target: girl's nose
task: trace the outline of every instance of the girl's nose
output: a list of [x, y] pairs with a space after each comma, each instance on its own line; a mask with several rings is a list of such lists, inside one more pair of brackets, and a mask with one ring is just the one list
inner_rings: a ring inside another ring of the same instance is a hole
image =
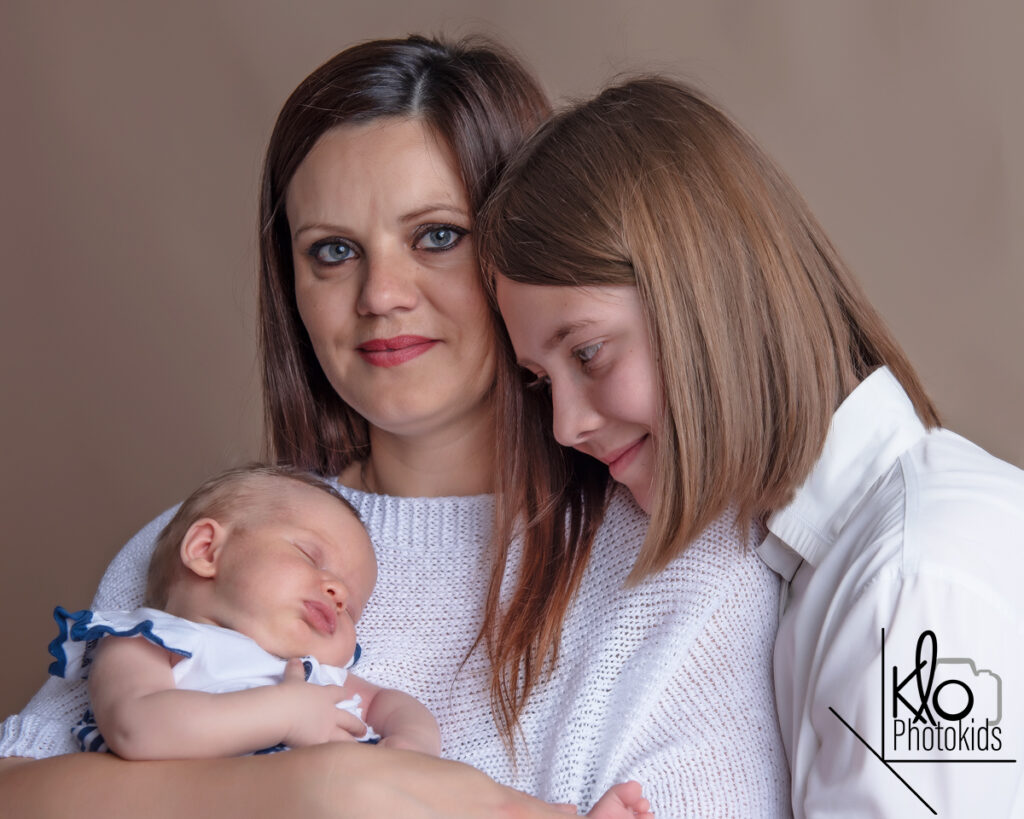
[[556, 440], [563, 446], [577, 448], [583, 444], [601, 425], [601, 416], [593, 407], [585, 392], [576, 385], [568, 378], [564, 378], [559, 381], [552, 379], [551, 388], [553, 433]]

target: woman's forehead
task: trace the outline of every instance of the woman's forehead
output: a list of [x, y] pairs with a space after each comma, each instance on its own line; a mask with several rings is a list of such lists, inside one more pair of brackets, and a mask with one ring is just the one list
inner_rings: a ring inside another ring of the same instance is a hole
[[301, 218], [323, 218], [335, 213], [363, 210], [368, 205], [383, 207], [401, 217], [413, 216], [419, 211], [449, 209], [467, 213], [468, 199], [453, 152], [430, 126], [418, 119], [388, 117], [366, 123], [336, 126], [323, 134], [299, 166], [288, 187], [286, 201], [289, 215], [301, 210]]

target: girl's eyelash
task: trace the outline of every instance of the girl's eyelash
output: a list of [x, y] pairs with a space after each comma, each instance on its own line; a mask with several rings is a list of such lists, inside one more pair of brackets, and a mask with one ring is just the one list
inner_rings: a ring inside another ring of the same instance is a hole
[[[594, 360], [606, 342], [600, 341], [583, 345], [572, 350], [571, 354], [579, 363], [584, 372], [589, 371], [593, 365]], [[524, 367], [521, 369], [523, 386], [528, 391], [534, 392], [549, 391], [551, 382], [549, 376], [539, 375]]]
[[524, 368], [523, 373], [523, 384], [525, 389], [532, 392], [537, 392], [549, 390], [550, 385], [550, 379], [546, 376], [539, 376]]
[[584, 345], [573, 350], [572, 354], [580, 363], [586, 369], [604, 346], [604, 341], [600, 342], [595, 342]]

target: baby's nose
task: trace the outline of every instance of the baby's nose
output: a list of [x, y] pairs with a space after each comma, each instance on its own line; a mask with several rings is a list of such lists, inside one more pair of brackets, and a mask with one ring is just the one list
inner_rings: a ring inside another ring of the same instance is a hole
[[332, 578], [326, 577], [324, 583], [324, 587], [326, 591], [332, 598], [339, 609], [343, 610], [345, 607], [345, 601], [343, 592], [340, 584]]

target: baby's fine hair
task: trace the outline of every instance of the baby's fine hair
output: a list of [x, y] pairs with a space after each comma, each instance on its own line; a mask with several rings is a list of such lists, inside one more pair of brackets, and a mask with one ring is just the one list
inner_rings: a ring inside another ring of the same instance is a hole
[[254, 463], [221, 472], [204, 482], [184, 501], [158, 536], [147, 574], [145, 605], [156, 608], [166, 608], [171, 583], [182, 569], [179, 548], [190, 527], [198, 520], [208, 517], [220, 521], [230, 518], [256, 502], [267, 490], [264, 481], [290, 480], [321, 490], [341, 503], [359, 520], [359, 516], [354, 508], [333, 486], [314, 474], [289, 465], [273, 465]]

